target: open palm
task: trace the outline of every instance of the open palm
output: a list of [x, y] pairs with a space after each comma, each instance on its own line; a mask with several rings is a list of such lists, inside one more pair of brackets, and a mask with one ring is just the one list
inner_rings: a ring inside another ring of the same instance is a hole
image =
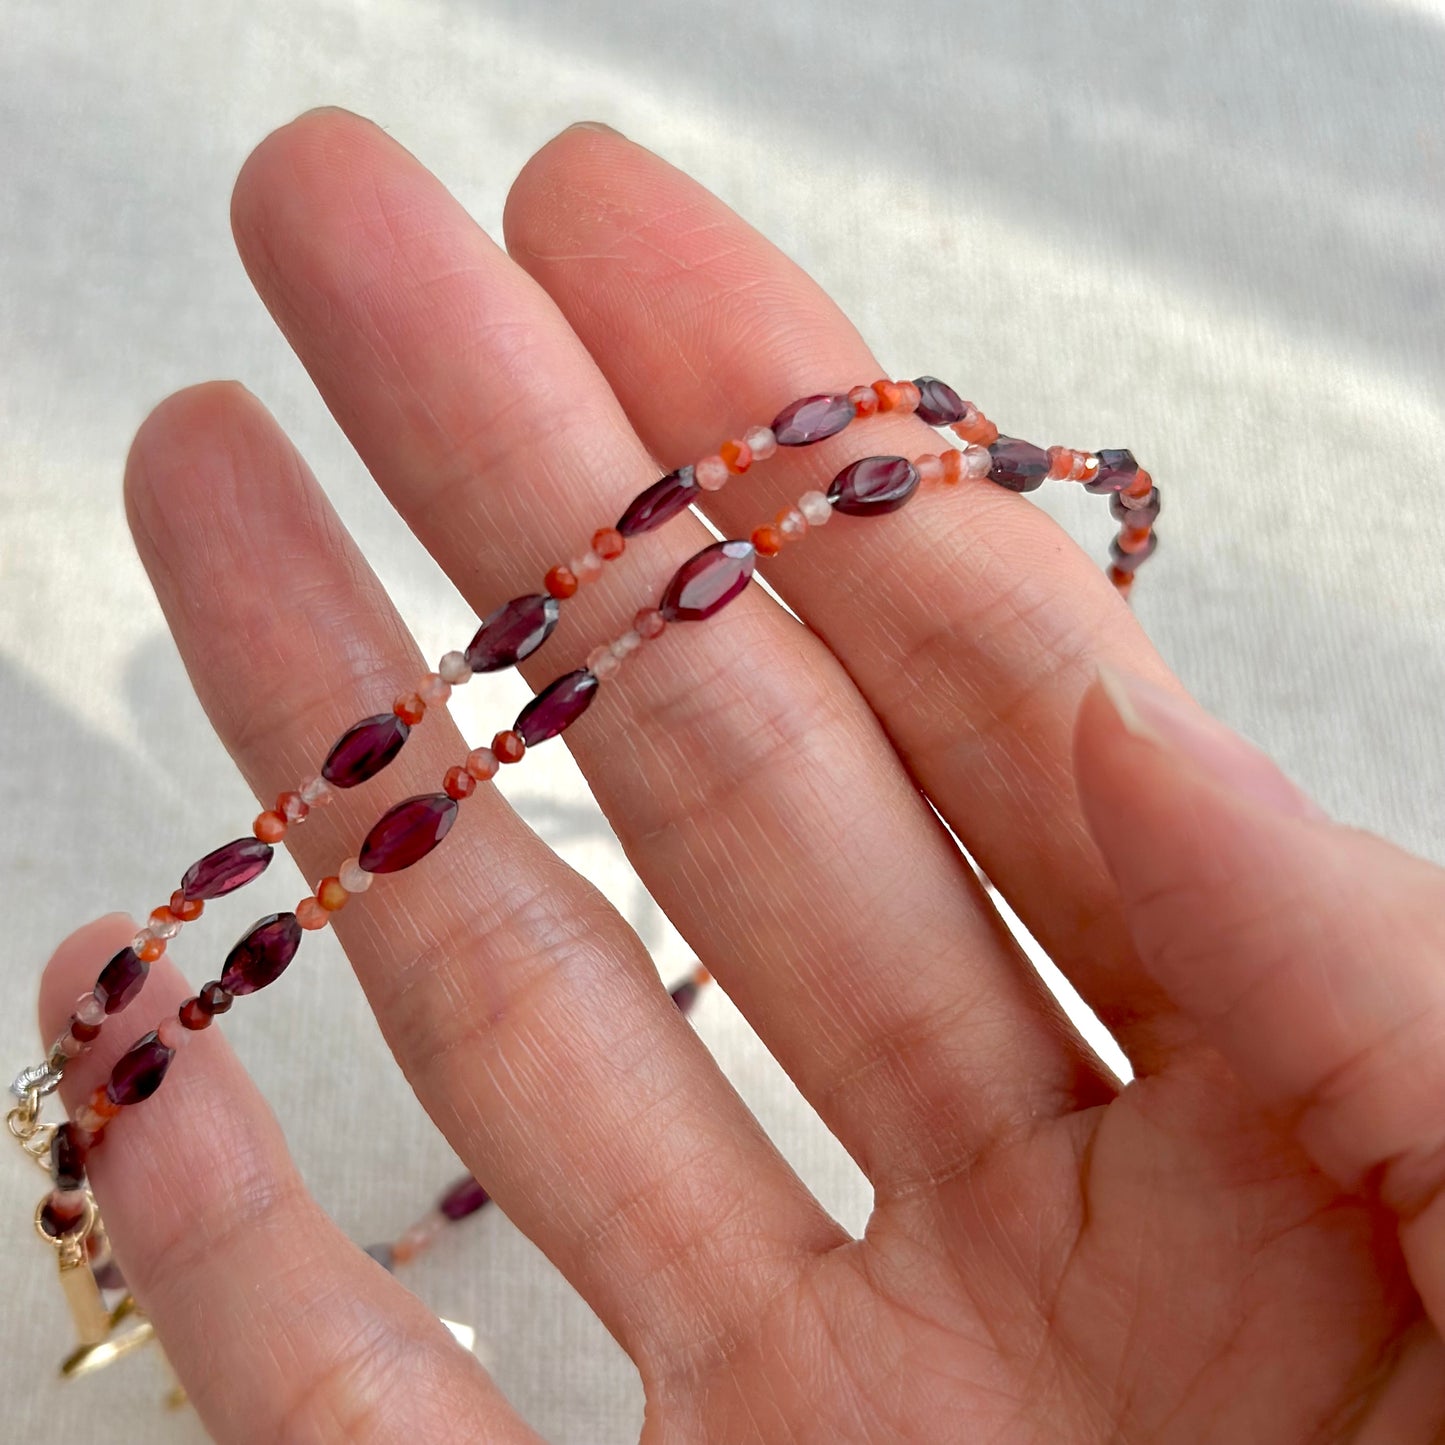
[[[875, 522], [841, 518], [763, 568], [802, 625], [755, 588], [708, 626], [670, 628], [567, 734], [571, 747], [647, 887], [873, 1183], [877, 1204], [863, 1239], [850, 1239], [805, 1191], [670, 1004], [636, 935], [492, 793], [479, 791], [441, 852], [348, 905], [335, 925], [397, 1058], [429, 1113], [508, 1215], [556, 1263], [637, 1363], [648, 1393], [647, 1439], [715, 1441], [1432, 1441], [1445, 1430], [1442, 1239], [1445, 886], [1438, 870], [1325, 820], [1271, 767], [1193, 709], [1091, 559], [1026, 499], [967, 482]], [[847, 320], [803, 273], [693, 180], [612, 132], [572, 128], [532, 158], [510, 192], [501, 250], [415, 160], [368, 122], [330, 110], [302, 117], [257, 148], [235, 190], [234, 230], [256, 286], [378, 484], [480, 614], [527, 590], [654, 477], [801, 396], [885, 375]], [[124, 1118], [91, 1167], [119, 1259], [208, 1426], [220, 1440], [485, 1441], [530, 1437], [484, 1373], [416, 1299], [336, 1231], [301, 1187], [273, 1119], [214, 1029], [196, 1039], [158, 1098]], [[378, 710], [426, 669], [411, 638], [298, 456], [262, 407], [238, 386], [207, 384], [169, 399], [141, 428], [126, 475], [133, 531], [204, 705], [259, 798], [293, 784], [352, 719]], [[523, 673], [539, 687], [616, 631], [708, 533], [687, 516], [632, 545]], [[396, 773], [312, 819], [292, 844], [308, 879], [332, 872], [379, 810], [466, 753], [440, 714], [419, 730]], [[1050, 1000], [937, 814], [941, 815], [1120, 1042], [1138, 1077], [1121, 1090]], [[773, 461], [706, 500], [717, 526], [739, 536], [861, 453], [853, 430]], [[41, 1005], [51, 1035], [127, 924], [110, 918], [71, 937], [51, 964]], [[937, 439], [916, 417], [867, 422], [870, 451], [915, 455]], [[120, 1031], [66, 1077], [74, 1105], [124, 1043]], [[158, 965], [146, 1009], [185, 997], [180, 976]], [[1103, 662], [1138, 682], [1089, 687]]]

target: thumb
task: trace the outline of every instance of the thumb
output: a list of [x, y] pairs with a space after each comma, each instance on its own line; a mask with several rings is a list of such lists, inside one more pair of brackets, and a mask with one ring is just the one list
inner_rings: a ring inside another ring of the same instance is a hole
[[1086, 819], [1120, 890], [1132, 935], [1146, 969], [1266, 1106], [1283, 1112], [1316, 1162], [1346, 1188], [1375, 1194], [1399, 1216], [1402, 1248], [1435, 1325], [1445, 1330], [1445, 872], [1381, 839], [1331, 822], [1268, 758], [1180, 694], [1105, 669], [1085, 697], [1074, 736], [1078, 785]]

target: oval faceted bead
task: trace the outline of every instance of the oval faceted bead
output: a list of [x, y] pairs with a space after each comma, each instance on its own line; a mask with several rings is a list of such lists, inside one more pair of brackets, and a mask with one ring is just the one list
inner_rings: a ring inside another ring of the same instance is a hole
[[838, 473], [829, 487], [827, 498], [836, 511], [847, 515], [868, 516], [885, 514], [901, 508], [917, 490], [920, 480], [919, 472], [908, 459], [900, 456], [877, 456], [860, 459]]
[[200, 859], [187, 870], [181, 882], [181, 890], [187, 901], [209, 900], [226, 895], [252, 881], [268, 868], [273, 855], [273, 847], [254, 837], [245, 837], [229, 843]]
[[949, 425], [959, 421], [964, 417], [967, 405], [950, 386], [934, 377], [923, 376], [914, 379], [913, 384], [919, 389], [920, 401], [915, 414], [933, 426]]
[[512, 728], [529, 747], [558, 735], [574, 722], [590, 705], [596, 694], [599, 679], [588, 668], [581, 668], [557, 678], [521, 710]]
[[393, 711], [364, 719], [345, 732], [333, 746], [321, 770], [321, 776], [329, 783], [341, 789], [354, 787], [376, 775], [394, 760], [409, 737], [410, 725]]
[[278, 979], [294, 957], [301, 942], [302, 930], [295, 913], [286, 912], [267, 916], [258, 921], [228, 954], [220, 976], [220, 982], [226, 993], [233, 996], [254, 993]]
[[76, 1126], [68, 1119], [57, 1127], [51, 1141], [50, 1162], [52, 1180], [58, 1190], [65, 1191], [77, 1190], [83, 1186], [85, 1180], [87, 1151], [77, 1134]]
[[757, 554], [750, 541], [728, 540], [715, 543], [697, 553], [678, 569], [657, 607], [667, 622], [708, 619], [745, 589], [753, 575]]
[[1133, 482], [1139, 471], [1139, 465], [1129, 449], [1105, 449], [1097, 452], [1100, 463], [1098, 471], [1092, 479], [1084, 484], [1086, 490], [1097, 495], [1121, 491]]
[[702, 492], [696, 483], [693, 466], [687, 465], [667, 474], [634, 498], [615, 525], [615, 530], [625, 538], [655, 529], [688, 507]]
[[474, 1213], [489, 1202], [490, 1197], [477, 1180], [469, 1176], [455, 1183], [440, 1199], [437, 1207], [448, 1220], [457, 1221]]
[[115, 955], [100, 972], [93, 991], [101, 1001], [106, 1014], [118, 1012], [131, 1003], [143, 987], [150, 965], [140, 958], [133, 947], [127, 947]]
[[854, 403], [847, 394], [819, 394], [798, 400], [783, 409], [770, 425], [779, 446], [797, 446], [810, 444], [842, 431], [855, 417]]
[[436, 847], [447, 834], [455, 820], [459, 804], [444, 792], [410, 798], [396, 805], [382, 816], [367, 835], [358, 856], [359, 865], [366, 873], [379, 874], [396, 872], [412, 866]]
[[553, 631], [560, 617], [560, 604], [557, 598], [545, 593], [517, 597], [498, 608], [484, 619], [464, 654], [473, 673], [493, 672], [511, 667], [540, 648]]
[[156, 1032], [152, 1031], [140, 1039], [115, 1065], [104, 1090], [110, 1103], [118, 1107], [131, 1105], [149, 1098], [159, 1088], [174, 1055], [174, 1051], [161, 1042]]
[[1029, 442], [1001, 435], [988, 449], [992, 460], [988, 476], [994, 482], [1016, 492], [1029, 492], [1041, 486], [1047, 477], [1051, 464], [1047, 451]]

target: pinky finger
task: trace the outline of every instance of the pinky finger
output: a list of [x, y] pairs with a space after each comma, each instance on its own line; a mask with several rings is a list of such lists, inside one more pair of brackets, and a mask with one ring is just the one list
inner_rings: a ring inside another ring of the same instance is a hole
[[[535, 1440], [479, 1365], [417, 1299], [348, 1240], [307, 1193], [287, 1153], [280, 1127], [217, 1028], [192, 1036], [157, 1098], [123, 1112], [89, 1161], [90, 1178], [119, 1266], [202, 1420], [217, 1441], [426, 1442]], [[176, 969], [161, 961], [135, 1004], [112, 1020], [92, 1050], [68, 1069], [61, 1092], [71, 1110], [84, 1100], [137, 1035], [174, 1010], [189, 992]], [[114, 915], [86, 926], [64, 941], [46, 968], [41, 991], [42, 1037], [59, 1033], [77, 995], [91, 986], [100, 965], [127, 942], [135, 925]]]

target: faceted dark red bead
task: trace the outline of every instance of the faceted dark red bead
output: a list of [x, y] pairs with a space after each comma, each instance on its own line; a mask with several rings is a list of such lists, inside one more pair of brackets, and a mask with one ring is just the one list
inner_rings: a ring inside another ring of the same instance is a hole
[[484, 619], [464, 654], [473, 673], [491, 672], [511, 667], [540, 648], [554, 630], [560, 617], [560, 602], [554, 596], [545, 593], [516, 597], [495, 610]]
[[228, 994], [235, 996], [250, 994], [267, 986], [280, 976], [295, 956], [302, 938], [302, 930], [295, 913], [285, 912], [266, 916], [257, 922], [228, 954], [219, 980]]
[[912, 496], [919, 486], [919, 473], [909, 460], [900, 456], [874, 456], [855, 461], [839, 472], [830, 485], [827, 496], [836, 511], [853, 516], [869, 516], [885, 514], [900, 509]]
[[333, 746], [321, 770], [322, 778], [342, 790], [354, 787], [376, 775], [394, 760], [408, 739], [411, 726], [393, 711], [364, 719], [345, 732]]
[[449, 1220], [456, 1221], [475, 1213], [489, 1202], [490, 1197], [474, 1177], [468, 1176], [452, 1186], [439, 1200], [438, 1209]]
[[1155, 486], [1146, 496], [1138, 499], [1140, 505], [1131, 507], [1126, 502], [1121, 492], [1116, 492], [1111, 496], [1110, 505], [1111, 515], [1120, 522], [1139, 528], [1153, 525], [1160, 514], [1161, 506], [1159, 489]]
[[1121, 491], [1132, 483], [1139, 470], [1138, 464], [1129, 449], [1105, 449], [1096, 453], [1100, 461], [1099, 469], [1093, 478], [1084, 484], [1089, 492], [1101, 494]]
[[232, 1005], [232, 996], [219, 981], [212, 981], [203, 986], [198, 992], [197, 1003], [211, 1015], [226, 1013]]
[[1110, 547], [1110, 555], [1114, 565], [1120, 570], [1126, 572], [1134, 573], [1158, 548], [1158, 533], [1151, 533], [1147, 541], [1139, 551], [1128, 553], [1123, 551], [1117, 538], [1112, 541]]
[[114, 1106], [128, 1106], [149, 1098], [159, 1089], [175, 1052], [160, 1041], [156, 1032], [152, 1031], [140, 1039], [115, 1065], [106, 1086], [106, 1096]]
[[51, 1177], [58, 1190], [68, 1191], [80, 1189], [85, 1181], [87, 1151], [80, 1133], [72, 1122], [66, 1121], [58, 1126], [51, 1140]]
[[78, 1200], [66, 1207], [60, 1206], [54, 1193], [46, 1198], [41, 1210], [40, 1219], [41, 1227], [46, 1234], [56, 1239], [75, 1232], [85, 1214], [84, 1199]]
[[684, 510], [702, 494], [694, 479], [694, 467], [687, 465], [667, 474], [634, 498], [617, 522], [615, 529], [626, 538], [653, 530]]
[[689, 1012], [695, 1003], [699, 994], [699, 987], [695, 981], [688, 979], [671, 991], [671, 997], [678, 1010], [685, 1015]]
[[798, 446], [814, 443], [842, 430], [855, 418], [854, 404], [847, 394], [820, 394], [799, 399], [783, 409], [773, 421], [771, 428], [780, 446]]
[[529, 747], [558, 735], [574, 722], [588, 708], [596, 695], [599, 681], [589, 669], [581, 668], [557, 678], [521, 710], [512, 728]]
[[101, 1001], [107, 1014], [118, 1012], [128, 1006], [142, 989], [150, 967], [130, 946], [115, 955], [100, 972], [94, 987], [95, 994]]
[[379, 819], [365, 839], [359, 854], [361, 869], [376, 874], [397, 872], [413, 865], [435, 848], [447, 834], [455, 820], [459, 804], [443, 792], [410, 798], [394, 806]]
[[181, 890], [187, 900], [210, 900], [230, 893], [255, 879], [268, 867], [273, 855], [273, 847], [254, 837], [245, 837], [229, 843], [200, 859], [187, 870], [181, 882]]
[[988, 477], [1007, 489], [1022, 493], [1037, 489], [1046, 479], [1052, 462], [1044, 449], [1026, 441], [1001, 435], [988, 449], [993, 460]]
[[962, 419], [968, 406], [950, 386], [934, 377], [924, 376], [913, 379], [913, 384], [919, 389], [920, 401], [915, 414], [932, 426], [952, 424]]
[[752, 577], [756, 563], [756, 550], [749, 541], [729, 540], [715, 543], [701, 550], [681, 566], [670, 582], [657, 607], [668, 622], [708, 619], [745, 589]]

